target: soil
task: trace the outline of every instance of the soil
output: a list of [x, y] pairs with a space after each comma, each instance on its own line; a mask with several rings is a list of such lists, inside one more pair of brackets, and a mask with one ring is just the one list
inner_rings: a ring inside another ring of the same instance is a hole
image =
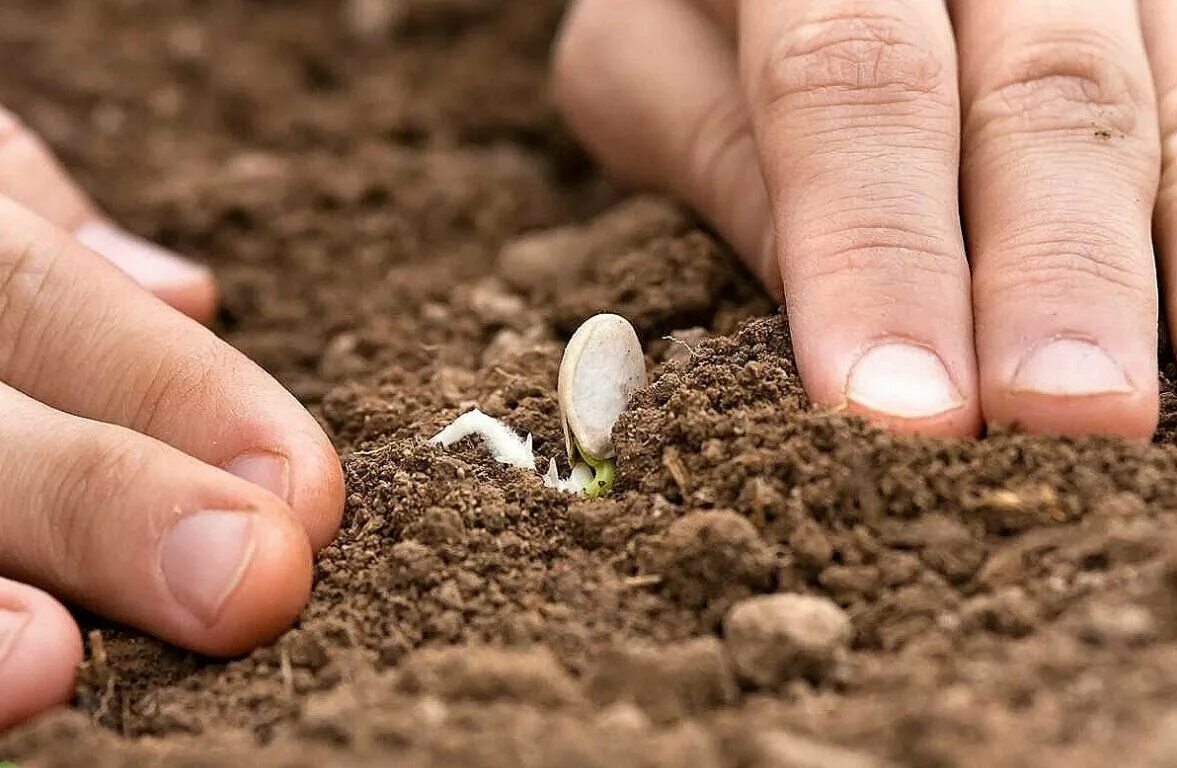
[[[231, 663], [209, 661], [84, 615], [89, 645], [74, 704], [0, 739], [0, 757], [27, 766], [367, 766], [695, 768], [1177, 765], [1177, 404], [1166, 372], [1163, 426], [1154, 444], [994, 435], [978, 442], [899, 438], [808, 406], [795, 374], [785, 322], [719, 242], [667, 201], [624, 193], [603, 180], [563, 130], [544, 92], [548, 51], [562, 8], [556, 0], [413, 0], [331, 3], [314, 0], [7, 0], [0, 9], [0, 100], [42, 132], [103, 205], [138, 232], [213, 264], [225, 289], [218, 331], [280, 378], [326, 425], [342, 453], [350, 489], [341, 537], [321, 555], [311, 605], [279, 642]], [[603, 309], [630, 316], [643, 337], [654, 377], [617, 427], [620, 479], [614, 496], [583, 501], [543, 488], [534, 476], [493, 464], [474, 441], [443, 452], [424, 439], [474, 405], [533, 435], [541, 457], [563, 453], [554, 394], [561, 343], [583, 318]], [[736, 602], [775, 591], [829, 598], [849, 617], [849, 645], [804, 651], [805, 663], [750, 676], [735, 668], [723, 617]]]

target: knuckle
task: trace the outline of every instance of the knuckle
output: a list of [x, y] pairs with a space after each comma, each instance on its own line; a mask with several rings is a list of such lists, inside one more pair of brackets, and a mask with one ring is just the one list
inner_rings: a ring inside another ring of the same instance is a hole
[[1096, 32], [1057, 32], [994, 57], [995, 66], [982, 76], [976, 98], [967, 110], [964, 129], [971, 135], [1022, 133], [1082, 132], [1100, 138], [1133, 135], [1149, 123], [1141, 117], [1151, 109], [1151, 87], [1122, 63], [1128, 56], [1119, 44]]
[[129, 389], [137, 393], [130, 409], [129, 427], [146, 434], [159, 434], [170, 430], [170, 420], [188, 411], [184, 404], [195, 402], [216, 402], [215, 392], [223, 376], [232, 376], [235, 366], [228, 350], [216, 342], [197, 344], [187, 339], [181, 355], [163, 347], [155, 365], [143, 368], [142, 380]]
[[60, 472], [53, 507], [53, 536], [47, 563], [55, 582], [70, 591], [80, 591], [86, 586], [75, 582], [100, 571], [96, 558], [102, 557], [100, 542], [109, 538], [102, 533], [110, 524], [110, 516], [124, 504], [128, 489], [136, 487], [151, 464], [151, 458], [134, 441], [114, 438], [104, 429], [88, 431], [87, 435], [74, 438], [72, 455], [64, 461]]
[[858, 285], [863, 275], [870, 275], [873, 283], [890, 283], [897, 287], [925, 284], [958, 277], [962, 269], [962, 254], [943, 238], [924, 233], [913, 227], [891, 224], [845, 225], [836, 233], [813, 236], [798, 242], [798, 250], [814, 255], [798, 270], [798, 278], [805, 281], [846, 280]]
[[951, 74], [920, 26], [899, 14], [886, 14], [889, 3], [879, 3], [852, 15], [826, 13], [797, 26], [779, 38], [767, 56], [754, 98], [762, 107], [792, 109], [807, 105], [827, 106], [849, 104], [881, 106], [931, 98], [943, 99]]
[[1111, 296], [1127, 297], [1137, 306], [1156, 305], [1156, 281], [1151, 269], [1145, 268], [1122, 244], [1132, 241], [1129, 236], [1072, 222], [1062, 226], [1053, 222], [1049, 225], [1021, 227], [1018, 242], [1005, 245], [1000, 261], [991, 269], [980, 271], [976, 277], [978, 292], [997, 299], [1007, 297], [1013, 301], [1024, 301], [1028, 294], [1044, 301], [1072, 301]]
[[[50, 289], [61, 255], [51, 248], [45, 247], [45, 240], [38, 238], [35, 232], [22, 237], [15, 234], [21, 227], [15, 227], [7, 237], [0, 235], [0, 376], [24, 359], [36, 344], [51, 314], [41, 309], [51, 301]], [[0, 228], [6, 217], [0, 211]]]

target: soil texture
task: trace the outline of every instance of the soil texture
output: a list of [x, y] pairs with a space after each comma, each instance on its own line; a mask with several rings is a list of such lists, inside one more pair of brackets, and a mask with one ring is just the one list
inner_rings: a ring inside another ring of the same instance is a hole
[[[89, 647], [74, 705], [0, 738], [0, 757], [25, 766], [433, 766], [461, 768], [880, 768], [884, 766], [1177, 766], [1177, 402], [1166, 377], [1162, 429], [1154, 444], [994, 435], [978, 442], [901, 438], [808, 406], [794, 369], [785, 321], [719, 242], [668, 201], [623, 193], [603, 179], [563, 130], [545, 92], [549, 51], [563, 6], [556, 0], [408, 0], [340, 3], [317, 0], [6, 0], [0, 8], [0, 100], [41, 132], [102, 204], [131, 229], [214, 265], [225, 293], [217, 331], [272, 372], [322, 420], [342, 453], [350, 491], [342, 534], [320, 557], [311, 605], [278, 643], [229, 663], [206, 660], [84, 615]], [[473, 440], [443, 452], [425, 439], [474, 405], [531, 434], [544, 461], [564, 450], [554, 393], [562, 343], [582, 320], [600, 310], [627, 315], [642, 334], [653, 376], [616, 428], [620, 480], [612, 497], [588, 502], [545, 489], [534, 475], [494, 464]]]

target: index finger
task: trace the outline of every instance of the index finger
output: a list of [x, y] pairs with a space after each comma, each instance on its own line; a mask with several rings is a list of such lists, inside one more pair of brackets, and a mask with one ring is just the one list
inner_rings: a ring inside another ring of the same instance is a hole
[[816, 0], [782, 3], [771, 0], [741, 0], [738, 21], [742, 73], [773, 208], [787, 306], [799, 366], [808, 391], [819, 404], [846, 405], [902, 430], [943, 434], [972, 434], [980, 425], [972, 334], [969, 276], [958, 212], [959, 113], [953, 37], [943, 0]]

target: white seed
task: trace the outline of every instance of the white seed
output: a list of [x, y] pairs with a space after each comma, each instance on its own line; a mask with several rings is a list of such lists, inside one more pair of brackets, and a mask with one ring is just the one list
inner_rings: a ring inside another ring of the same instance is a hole
[[604, 460], [616, 456], [611, 436], [613, 427], [634, 393], [647, 384], [645, 362], [640, 342], [633, 327], [625, 318], [611, 314], [600, 314], [589, 319], [577, 330], [567, 345], [559, 373], [558, 394], [569, 458], [578, 461], [577, 448], [587, 459]]

